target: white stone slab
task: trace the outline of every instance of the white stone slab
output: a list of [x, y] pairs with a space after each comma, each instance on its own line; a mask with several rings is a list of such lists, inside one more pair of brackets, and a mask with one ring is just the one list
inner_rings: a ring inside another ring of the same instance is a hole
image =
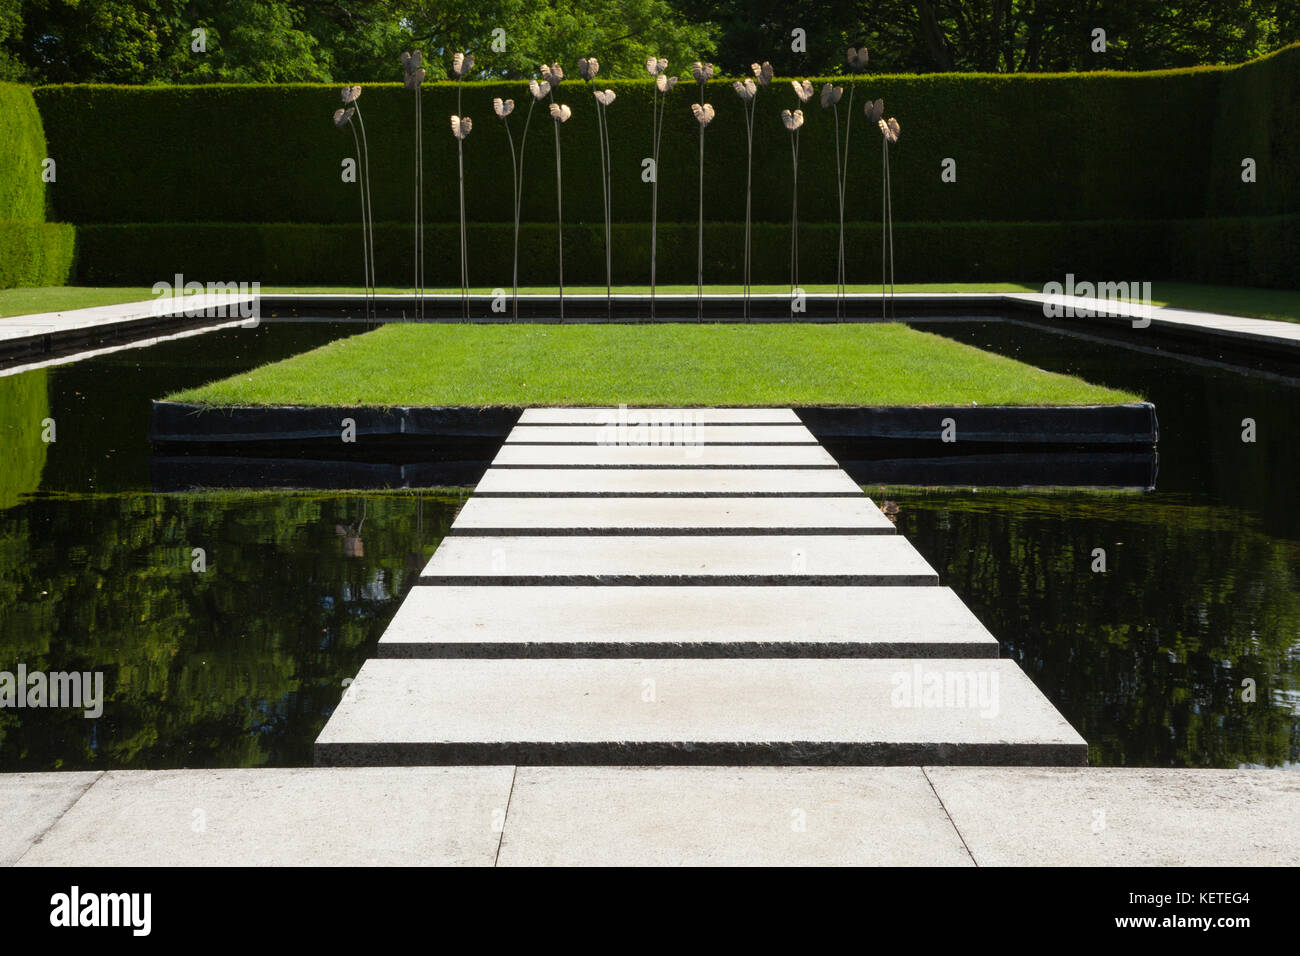
[[175, 298], [168, 296], [144, 301], [0, 318], [0, 342], [38, 335], [59, 336], [150, 319], [186, 314], [195, 317], [227, 318], [251, 321], [242, 315], [258, 300], [250, 294], [202, 293]]
[[620, 422], [633, 423], [690, 422], [704, 424], [800, 424], [800, 419], [791, 408], [694, 408], [580, 407], [569, 408], [553, 407], [549, 408], [528, 408], [523, 411], [519, 420], [519, 425], [592, 424], [601, 425]]
[[60, 866], [102, 866], [493, 865], [499, 841], [499, 824], [509, 801], [513, 767], [420, 768], [399, 775], [383, 770], [318, 771], [310, 769], [199, 770], [110, 772], [92, 788], [22, 860], [23, 865]]
[[688, 533], [895, 534], [895, 527], [867, 496], [839, 498], [755, 498], [751, 497], [677, 498], [630, 497], [574, 498], [561, 497], [481, 498], [476, 496], [467, 501], [451, 527], [452, 534], [498, 534], [539, 533], [559, 535], [581, 533]]
[[909, 866], [972, 866], [971, 860], [919, 767], [523, 767], [518, 769], [497, 864], [504, 865], [678, 866], [683, 865], [786, 866], [866, 865]]
[[366, 662], [315, 743], [316, 765], [515, 764], [708, 764], [712, 765], [857, 764], [1080, 765], [1086, 761], [1087, 745], [1011, 660], [607, 659], [397, 660], [373, 659]]
[[1281, 770], [1261, 770], [974, 768], [926, 768], [933, 785], [979, 865], [1042, 866], [1092, 866], [1215, 867], [1300, 865], [1300, 773]]
[[862, 491], [843, 471], [836, 469], [634, 469], [490, 468], [474, 490], [474, 497], [508, 495], [560, 495], [583, 496], [651, 495], [674, 496], [697, 495], [783, 495], [796, 496], [861, 495]]
[[622, 467], [645, 468], [683, 467], [696, 468], [838, 468], [835, 459], [818, 445], [776, 446], [718, 446], [696, 445], [658, 446], [608, 446], [586, 445], [564, 446], [528, 445], [505, 443], [493, 461], [492, 467], [592, 467], [603, 468]]
[[571, 587], [567, 586], [506, 587], [482, 586], [416, 586], [408, 594], [378, 644], [378, 657], [883, 657], [998, 657], [999, 644], [952, 590], [942, 587], [654, 586]]
[[804, 425], [734, 425], [674, 424], [670, 423], [635, 426], [609, 425], [516, 425], [505, 440], [510, 444], [592, 444], [612, 446], [631, 445], [817, 445], [817, 440]]
[[670, 535], [590, 536], [446, 536], [421, 575], [426, 584], [536, 584], [640, 584], [644, 583], [930, 585], [939, 583], [935, 572], [904, 537], [896, 535]]
[[0, 774], [0, 866], [12, 866], [86, 792], [101, 775], [97, 772], [30, 773]]

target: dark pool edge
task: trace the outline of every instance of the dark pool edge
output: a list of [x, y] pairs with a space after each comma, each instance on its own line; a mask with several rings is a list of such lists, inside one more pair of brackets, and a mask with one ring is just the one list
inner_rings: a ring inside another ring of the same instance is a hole
[[[964, 442], [1017, 447], [1047, 445], [1147, 447], [1157, 445], [1159, 432], [1155, 406], [1149, 402], [1108, 405], [1054, 406], [792, 406], [817, 441], [878, 440], [936, 441], [956, 447]], [[151, 409], [148, 437], [155, 445], [194, 443], [240, 444], [341, 439], [347, 429], [358, 444], [368, 437], [503, 440], [518, 421], [522, 406], [211, 406], [155, 399]]]

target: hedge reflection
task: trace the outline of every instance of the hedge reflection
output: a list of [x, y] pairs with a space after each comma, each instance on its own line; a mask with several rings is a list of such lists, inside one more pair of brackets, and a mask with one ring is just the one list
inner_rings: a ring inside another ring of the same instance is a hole
[[[899, 527], [1001, 642], [1004, 656], [1013, 657], [1089, 742], [1092, 765], [1235, 767], [1244, 764], [1274, 765], [1300, 757], [1300, 721], [1295, 713], [1300, 657], [1300, 543], [1270, 536], [1255, 518], [1228, 508], [1197, 506], [1171, 495], [929, 494], [913, 490], [892, 493], [901, 508]], [[1107, 572], [1092, 571], [1094, 548], [1106, 549]], [[1244, 702], [1242, 680], [1256, 681], [1256, 701]]]
[[[454, 516], [457, 499], [406, 494], [352, 496], [231, 494], [34, 499], [0, 513], [0, 670], [13, 671], [20, 661], [31, 670], [104, 670], [106, 702], [102, 719], [89, 721], [73, 710], [0, 710], [0, 771], [124, 767], [217, 767], [309, 764], [312, 741], [339, 698], [343, 679], [354, 676]], [[207, 571], [193, 572], [194, 548], [205, 548]]]

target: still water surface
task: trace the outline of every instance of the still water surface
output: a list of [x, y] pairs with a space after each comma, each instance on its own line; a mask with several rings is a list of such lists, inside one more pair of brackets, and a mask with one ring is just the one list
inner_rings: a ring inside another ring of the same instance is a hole
[[[0, 670], [103, 671], [106, 697], [103, 719], [87, 720], [76, 710], [0, 710], [0, 771], [309, 765], [312, 742], [455, 515], [461, 494], [226, 492], [174, 495], [151, 493], [146, 433], [150, 400], [173, 390], [232, 374], [360, 330], [356, 325], [266, 323], [256, 330], [234, 329], [0, 379]], [[936, 327], [944, 334], [1051, 369], [1142, 392], [1158, 405], [1161, 427], [1159, 478], [1154, 493], [1037, 492], [981, 489], [868, 489], [900, 504], [899, 526], [1090, 744], [1093, 765], [1236, 767], [1282, 765], [1300, 760], [1300, 508], [1295, 501], [1300, 390], [1294, 383], [1226, 371], [1007, 323], [985, 322]], [[1258, 441], [1240, 441], [1244, 417], [1257, 419]], [[57, 442], [40, 441], [40, 422], [55, 419]], [[1106, 550], [1107, 571], [1092, 572], [1096, 548]], [[195, 548], [202, 548], [207, 570], [193, 571]], [[1243, 681], [1254, 682], [1254, 701], [1243, 700]]]

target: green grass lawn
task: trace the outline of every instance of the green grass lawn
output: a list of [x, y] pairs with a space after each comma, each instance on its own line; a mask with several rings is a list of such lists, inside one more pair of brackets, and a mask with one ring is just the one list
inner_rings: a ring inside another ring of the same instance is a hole
[[[1153, 285], [1153, 304], [1249, 317], [1300, 322], [1300, 291], [1216, 286], [1156, 281]], [[69, 286], [31, 289], [0, 289], [0, 317], [65, 310], [152, 299], [149, 287], [114, 287], [102, 288]], [[987, 283], [937, 283], [897, 285], [896, 292], [1041, 292], [1041, 285], [1007, 282]], [[315, 293], [361, 292], [356, 286], [322, 287], [266, 286], [261, 290], [266, 293]], [[696, 292], [694, 285], [663, 285], [657, 289], [663, 294]], [[754, 286], [755, 293], [783, 293], [789, 291], [786, 285]], [[740, 286], [706, 286], [706, 292], [733, 294], [742, 291]], [[604, 293], [604, 287], [566, 287], [566, 293]], [[521, 287], [521, 293], [555, 293], [554, 287]], [[872, 293], [880, 291], [878, 285], [855, 285], [848, 291]], [[805, 285], [808, 292], [834, 292], [834, 285]], [[648, 287], [617, 286], [615, 292], [649, 292]], [[383, 293], [410, 293], [407, 287], [386, 287], [378, 290]], [[429, 292], [457, 292], [451, 289], [430, 289]], [[476, 288], [475, 293], [490, 293], [492, 289]]]
[[771, 324], [549, 325], [391, 324], [246, 373], [168, 396], [170, 400], [219, 405], [630, 405], [719, 406], [734, 405], [1064, 405], [1130, 402], [1139, 397], [1046, 371], [900, 324]]

